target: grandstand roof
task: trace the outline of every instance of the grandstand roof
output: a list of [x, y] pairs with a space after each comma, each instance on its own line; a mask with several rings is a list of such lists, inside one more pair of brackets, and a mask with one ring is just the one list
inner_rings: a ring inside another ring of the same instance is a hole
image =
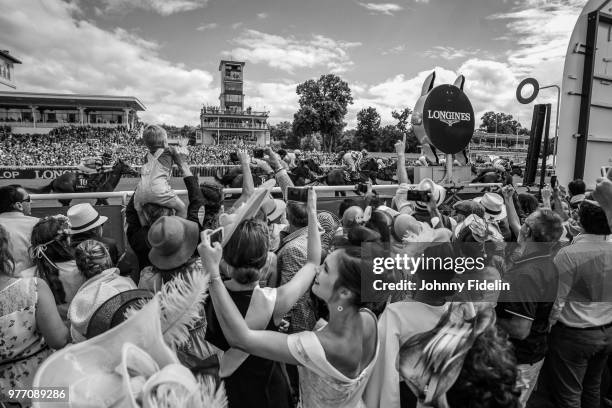
[[2, 57], [9, 60], [14, 63], [19, 64], [23, 63], [22, 62], [16, 58], [11, 55], [10, 54], [8, 50], [0, 50], [0, 57]]
[[81, 105], [85, 107], [100, 108], [130, 108], [137, 111], [143, 111], [147, 109], [137, 98], [129, 96], [92, 95], [78, 94], [62, 94], [0, 91], [0, 105], [9, 106], [23, 105], [26, 106], [34, 105], [39, 106], [73, 106]]

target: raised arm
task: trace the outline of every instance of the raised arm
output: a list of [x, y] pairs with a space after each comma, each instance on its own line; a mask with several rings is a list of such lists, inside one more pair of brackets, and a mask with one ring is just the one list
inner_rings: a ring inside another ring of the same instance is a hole
[[543, 205], [542, 203], [543, 208], [547, 209], [551, 209], [551, 203], [552, 191], [549, 186], [544, 186], [541, 190], [542, 201]]
[[238, 150], [237, 154], [240, 161], [243, 179], [242, 186], [242, 191], [241, 195], [238, 200], [234, 203], [230, 212], [231, 213], [250, 198], [255, 190], [254, 186], [253, 179], [250, 167], [250, 158], [246, 150]]
[[274, 313], [275, 321], [277, 321], [290, 311], [299, 298], [308, 290], [311, 285], [316, 274], [316, 270], [321, 262], [321, 241], [318, 229], [316, 206], [316, 193], [313, 188], [309, 189], [307, 208], [308, 217], [307, 263], [303, 266], [291, 280], [278, 288], [277, 297]]
[[272, 360], [293, 364], [299, 363], [293, 357], [289, 350], [287, 342], [287, 335], [278, 332], [262, 330], [251, 330], [246, 323], [230, 296], [220, 276], [219, 265], [222, 255], [222, 247], [218, 242], [211, 248], [209, 236], [210, 231], [203, 231], [198, 251], [206, 269], [210, 274], [211, 280], [209, 292], [212, 300], [216, 315], [226, 338], [231, 346], [260, 357]]
[[570, 217], [569, 216], [563, 209], [562, 202], [558, 185], [557, 185], [553, 188], [552, 195], [552, 200], [554, 208], [554, 211], [560, 216], [563, 221], [568, 221], [566, 220]]
[[521, 227], [520, 222], [514, 203], [513, 196], [515, 192], [514, 187], [510, 185], [505, 185], [507, 186], [502, 187], [502, 192], [507, 212], [507, 216], [510, 229], [515, 237], [519, 236]]
[[404, 183], [408, 185], [409, 181], [406, 169], [405, 161], [405, 151], [406, 135], [404, 132], [403, 136], [403, 140], [396, 142], [395, 147], [398, 159], [397, 162], [397, 168], [398, 184]]
[[284, 198], [286, 201], [286, 193], [287, 187], [293, 187], [294, 185], [289, 176], [286, 168], [282, 163], [282, 161], [278, 155], [272, 149], [268, 147], [266, 149], [266, 153], [269, 157], [268, 162], [274, 172], [277, 184], [281, 189]]

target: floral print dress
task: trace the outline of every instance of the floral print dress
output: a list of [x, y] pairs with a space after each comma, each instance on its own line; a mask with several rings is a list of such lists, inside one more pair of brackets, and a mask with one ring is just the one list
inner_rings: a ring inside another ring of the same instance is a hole
[[0, 291], [0, 389], [4, 390], [13, 389], [26, 389], [31, 388], [33, 379], [40, 364], [52, 353], [41, 334], [37, 329], [36, 322], [37, 288], [36, 277], [18, 279]]

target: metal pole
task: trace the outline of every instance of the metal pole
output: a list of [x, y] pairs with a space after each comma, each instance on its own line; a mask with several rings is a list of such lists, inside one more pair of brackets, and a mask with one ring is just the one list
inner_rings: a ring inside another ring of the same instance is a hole
[[548, 86], [540, 87], [540, 90], [550, 88], [556, 88], [557, 92], [557, 99], [555, 129], [555, 139], [553, 157], [553, 168], [556, 168], [556, 160], [558, 141], [559, 120], [560, 102], [560, 98], [561, 90], [558, 85], [550, 85]]
[[449, 183], [450, 183], [454, 182], [452, 172], [453, 174], [453, 158], [452, 154], [447, 154], [446, 157], [446, 174], [445, 181]]

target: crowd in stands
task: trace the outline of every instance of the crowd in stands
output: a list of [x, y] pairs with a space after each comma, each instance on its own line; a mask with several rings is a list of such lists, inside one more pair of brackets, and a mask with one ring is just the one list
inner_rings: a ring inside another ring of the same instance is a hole
[[[582, 180], [543, 189], [540, 196], [517, 192], [511, 184], [469, 200], [456, 201], [446, 212], [446, 189], [425, 178], [417, 188], [427, 194], [411, 201], [405, 166], [397, 166], [398, 190], [389, 202], [373, 193], [370, 184], [364, 196], [344, 199], [337, 213], [318, 210], [315, 190], [307, 188], [307, 199], [295, 202], [286, 163], [268, 147], [265, 159], [255, 163], [271, 180], [255, 190], [250, 174], [252, 161], [246, 149], [237, 153], [244, 176], [242, 196], [229, 208], [218, 185], [202, 183], [190, 172], [189, 156], [174, 149], [167, 161], [151, 141], [141, 188], [165, 176], [154, 169], [172, 161], [181, 169], [188, 195], [184, 217], [161, 201], [136, 194], [125, 208], [128, 247], [123, 249], [103, 232], [107, 220], [88, 204], [73, 205], [66, 215], [31, 218], [28, 192], [19, 186], [0, 187], [0, 390], [55, 386], [70, 387], [72, 405], [119, 406], [131, 400], [132, 406], [296, 407], [365, 407], [508, 408], [532, 406], [577, 407], [611, 406], [608, 356], [612, 351], [612, 293], [608, 290], [612, 273], [612, 176], [598, 181], [590, 193]], [[396, 143], [397, 162], [405, 163], [405, 145]], [[280, 185], [282, 197], [272, 197], [270, 187]], [[366, 291], [370, 277], [378, 281], [375, 291]], [[486, 287], [460, 288], [474, 281]], [[371, 275], [362, 264], [372, 260]]]
[[[82, 126], [66, 126], [53, 129], [48, 135], [30, 134], [14, 134], [0, 130], [0, 166], [77, 166], [84, 157], [102, 156], [105, 152], [110, 156], [112, 162], [121, 159], [131, 165], [142, 165], [147, 151], [139, 135], [140, 129], [128, 130], [122, 127], [114, 128], [105, 128]], [[198, 145], [188, 146], [189, 156], [189, 165], [224, 165], [233, 164], [230, 158], [230, 154], [238, 149], [245, 148], [251, 154], [256, 147], [244, 145], [226, 145]], [[319, 165], [330, 165], [335, 164], [336, 154], [314, 151], [303, 151], [303, 158], [313, 157]]]

